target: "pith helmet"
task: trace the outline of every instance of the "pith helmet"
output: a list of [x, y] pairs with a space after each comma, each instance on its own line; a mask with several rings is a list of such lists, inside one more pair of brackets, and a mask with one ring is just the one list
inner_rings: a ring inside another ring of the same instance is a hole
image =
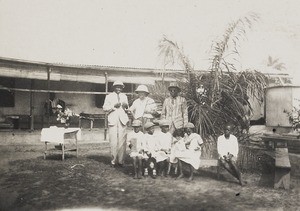
[[143, 85], [139, 85], [135, 91], [136, 92], [145, 92], [149, 94], [149, 92], [147, 86]]
[[148, 123], [145, 123], [144, 127], [145, 129], [149, 129], [151, 127], [155, 125], [151, 122], [146, 122]]
[[159, 125], [160, 127], [165, 126], [170, 126], [170, 121], [169, 121], [165, 119], [164, 119], [160, 121], [159, 120]]
[[168, 89], [173, 88], [177, 88], [180, 92], [181, 90], [177, 82], [171, 82], [168, 88]]
[[142, 124], [143, 123], [139, 120], [135, 120], [132, 122], [132, 126], [135, 127], [140, 127]]
[[125, 86], [122, 81], [118, 80], [116, 80], [113, 84], [113, 86], [122, 86], [124, 89]]
[[188, 122], [185, 127], [186, 128], [195, 128], [194, 124], [190, 122]]

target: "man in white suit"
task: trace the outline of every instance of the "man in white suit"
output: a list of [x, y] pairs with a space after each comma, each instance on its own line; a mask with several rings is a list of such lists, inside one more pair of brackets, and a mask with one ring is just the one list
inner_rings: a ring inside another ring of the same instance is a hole
[[112, 166], [118, 165], [122, 166], [123, 165], [126, 148], [126, 130], [127, 124], [129, 120], [126, 112], [128, 108], [128, 100], [127, 96], [123, 93], [121, 93], [125, 85], [120, 81], [114, 81], [113, 86], [114, 91], [106, 96], [105, 101], [103, 107], [104, 111], [108, 113], [108, 122], [109, 138], [111, 150], [111, 154], [112, 158], [111, 163]]

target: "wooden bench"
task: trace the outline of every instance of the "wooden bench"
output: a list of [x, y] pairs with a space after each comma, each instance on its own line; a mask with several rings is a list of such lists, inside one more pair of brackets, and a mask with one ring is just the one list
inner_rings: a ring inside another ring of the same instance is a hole
[[219, 181], [220, 177], [220, 171], [221, 165], [220, 167], [219, 160], [217, 159], [212, 159], [202, 158], [200, 164], [200, 168], [216, 167], [217, 167], [217, 178]]
[[274, 188], [276, 189], [282, 186], [285, 188], [283, 189], [289, 189], [290, 185], [290, 177], [291, 165], [289, 159], [288, 150], [287, 146], [286, 148], [276, 148], [275, 151], [275, 171]]
[[12, 122], [14, 130], [15, 129], [29, 129], [30, 127], [30, 115], [19, 114], [16, 114], [12, 115], [6, 115], [6, 118], [11, 120], [9, 121]]
[[0, 128], [1, 130], [5, 130], [12, 131], [14, 126], [13, 125], [12, 123], [2, 122], [0, 122]]
[[287, 144], [288, 140], [292, 137], [285, 137], [275, 134], [277, 135], [267, 136], [263, 136], [262, 138], [267, 146], [275, 153], [274, 157], [275, 159], [275, 167], [274, 188], [276, 189], [282, 187], [285, 189], [289, 189], [290, 187], [290, 177], [291, 165], [290, 163], [288, 149]]

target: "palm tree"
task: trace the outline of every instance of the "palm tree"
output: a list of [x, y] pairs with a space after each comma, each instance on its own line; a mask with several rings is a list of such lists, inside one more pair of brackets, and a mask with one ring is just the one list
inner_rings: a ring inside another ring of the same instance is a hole
[[[173, 64], [178, 61], [182, 66], [187, 74], [185, 80], [180, 80], [182, 91], [188, 102], [190, 119], [195, 125], [197, 130], [203, 138], [216, 137], [223, 131], [223, 125], [228, 122], [237, 126], [243, 124], [244, 108], [246, 106], [250, 109], [249, 97], [260, 98], [267, 81], [266, 77], [261, 73], [254, 70], [244, 70], [246, 71], [237, 70], [234, 64], [229, 62], [229, 58], [233, 59], [237, 59], [239, 55], [238, 49], [240, 40], [244, 37], [248, 29], [251, 29], [253, 23], [259, 19], [256, 14], [252, 13], [239, 19], [228, 26], [221, 40], [214, 43], [213, 50], [213, 55], [211, 59], [212, 63], [210, 71], [196, 71], [192, 66], [189, 59], [184, 54], [183, 47], [179, 47], [177, 43], [170, 40], [165, 37], [161, 40], [159, 45], [160, 49], [160, 55], [164, 56], [165, 64]], [[199, 91], [203, 89], [203, 92]]]
[[270, 56], [269, 55], [267, 65], [268, 67], [272, 67], [273, 68], [281, 71], [286, 69], [285, 64], [286, 63], [279, 62], [279, 58], [277, 58], [275, 59]]

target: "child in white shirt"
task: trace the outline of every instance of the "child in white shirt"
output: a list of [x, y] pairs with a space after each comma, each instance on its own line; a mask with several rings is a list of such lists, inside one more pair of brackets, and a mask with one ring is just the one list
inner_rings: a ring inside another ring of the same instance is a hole
[[147, 122], [144, 126], [145, 132], [143, 140], [144, 160], [144, 176], [148, 176], [148, 171], [153, 179], [156, 179], [156, 161], [155, 156], [156, 158], [156, 153], [158, 150], [157, 142], [154, 135], [154, 124], [151, 122]]
[[134, 171], [134, 179], [141, 179], [142, 177], [142, 168], [143, 148], [143, 139], [144, 135], [141, 131], [141, 121], [137, 120], [134, 120], [132, 124], [133, 130], [127, 134], [127, 144], [130, 149], [129, 157], [130, 156], [132, 158]]
[[186, 150], [186, 147], [183, 136], [183, 131], [182, 129], [178, 129], [174, 131], [173, 135], [173, 139], [170, 156], [169, 158], [169, 162], [168, 166], [167, 175], [170, 175], [171, 167], [174, 166], [174, 172], [175, 176], [177, 174], [178, 166], [178, 159], [176, 158], [176, 154], [180, 152], [182, 152]]
[[194, 124], [189, 122], [190, 123], [187, 123], [185, 127], [186, 131], [186, 135], [184, 139], [185, 145], [186, 145], [186, 149], [180, 152], [175, 153], [175, 157], [179, 160], [178, 165], [180, 173], [180, 175], [176, 178], [182, 178], [183, 176], [182, 162], [185, 162], [189, 167], [190, 171], [190, 175], [189, 180], [193, 180], [193, 175], [194, 169], [198, 169], [200, 165], [201, 147], [203, 143], [203, 141], [200, 135], [196, 133], [194, 133], [194, 128], [195, 128]]
[[157, 162], [158, 170], [158, 174], [162, 176], [165, 175], [165, 171], [167, 164], [167, 162], [169, 159], [171, 151], [172, 140], [173, 138], [172, 134], [169, 132], [170, 122], [166, 120], [161, 120], [159, 123], [159, 125], [161, 129], [161, 131], [155, 133], [155, 138], [157, 142], [158, 151], [155, 153], [155, 157]]

